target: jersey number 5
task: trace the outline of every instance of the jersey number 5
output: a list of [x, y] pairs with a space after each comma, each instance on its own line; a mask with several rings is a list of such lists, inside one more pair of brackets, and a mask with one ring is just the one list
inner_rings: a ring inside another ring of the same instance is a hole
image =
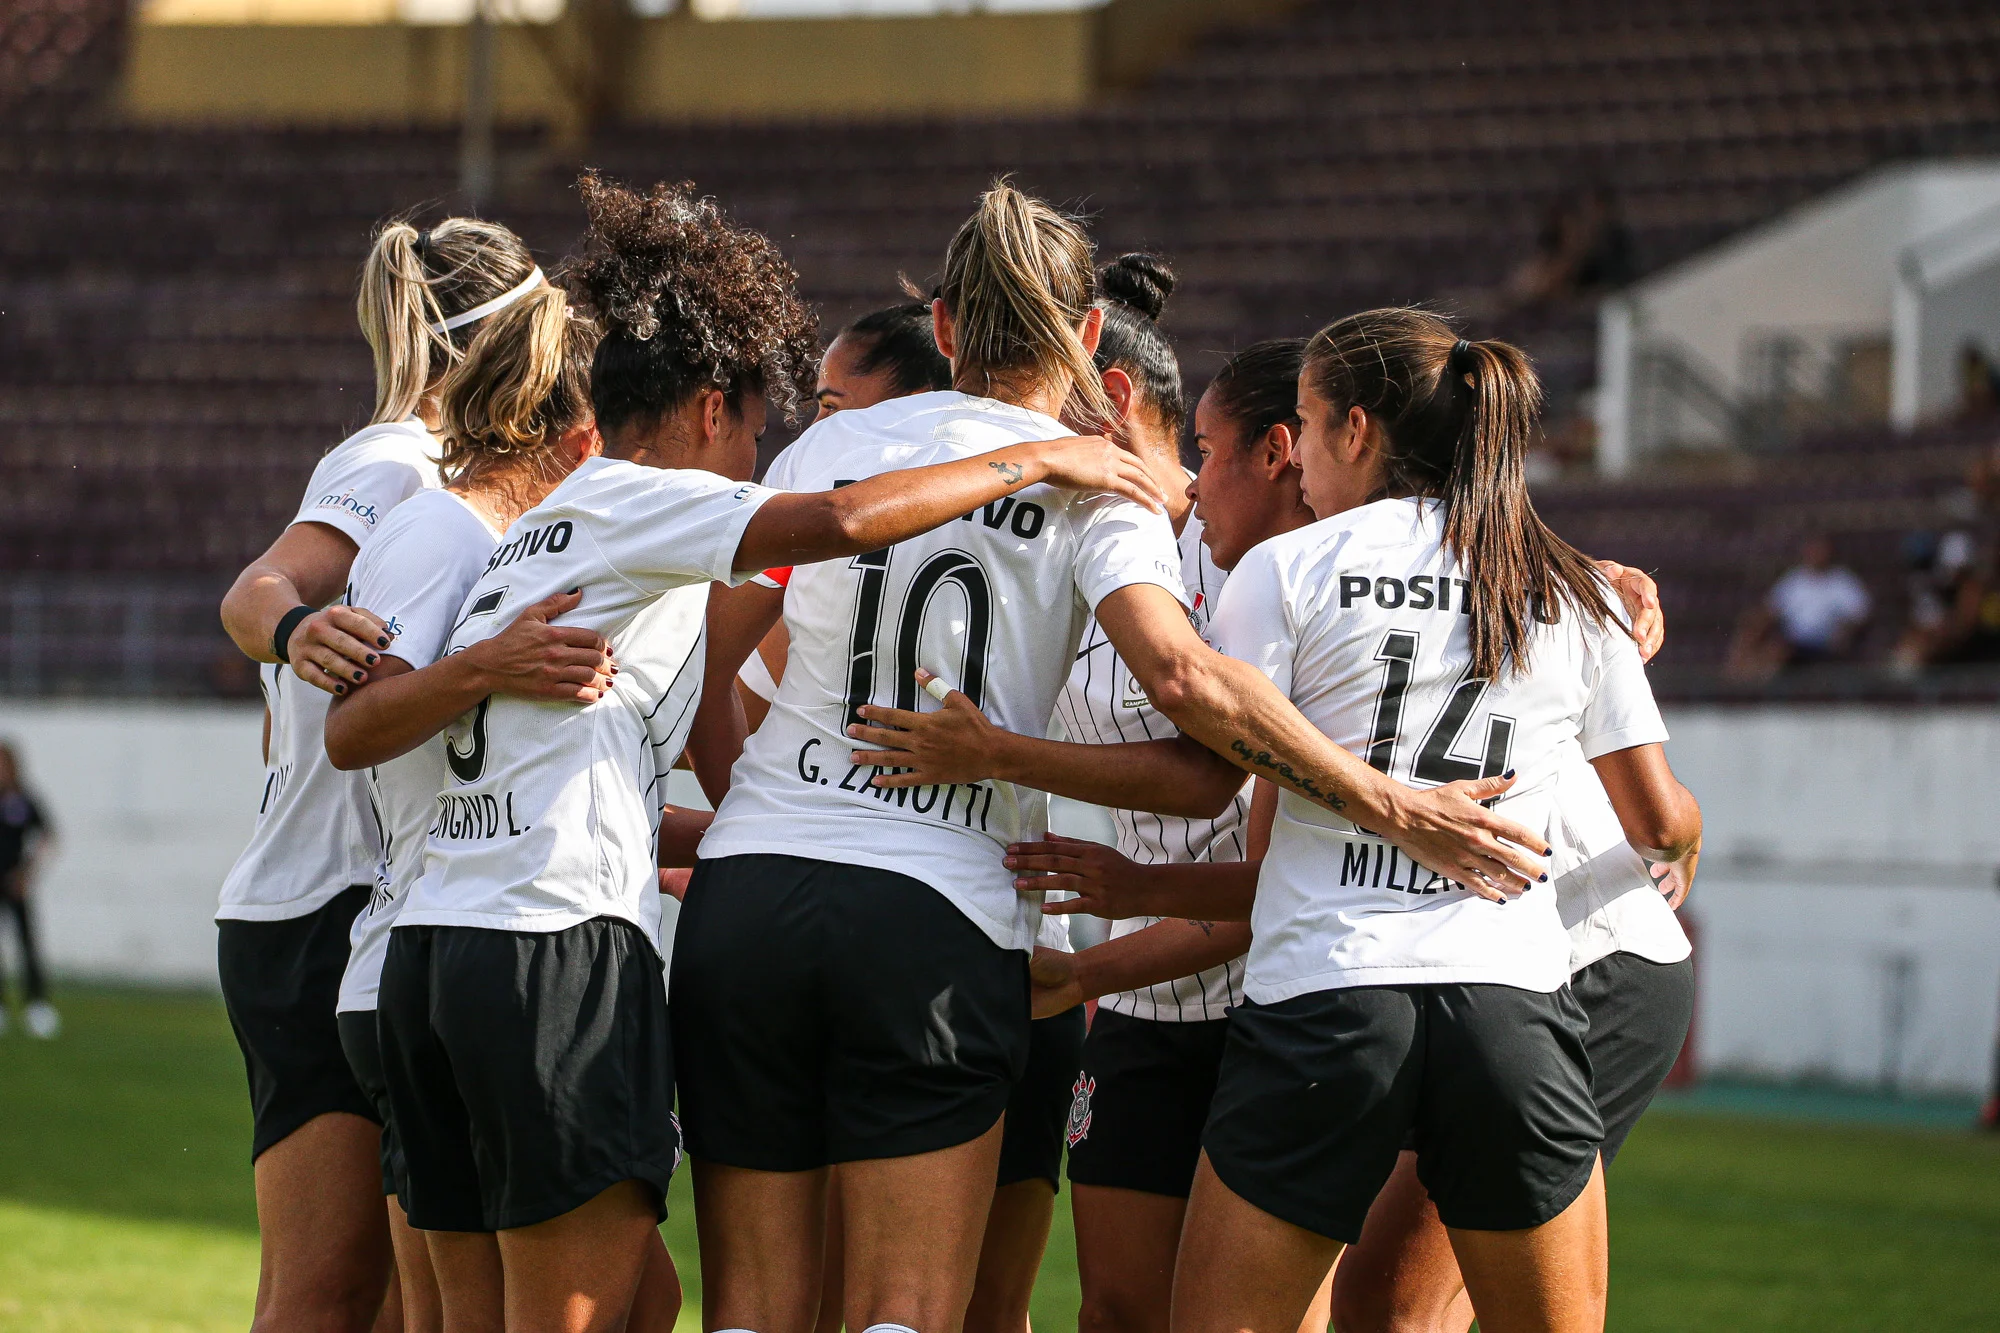
[[[1513, 719], [1496, 716], [1488, 718], [1483, 753], [1477, 760], [1456, 757], [1451, 753], [1488, 688], [1489, 680], [1469, 677], [1458, 681], [1445, 707], [1421, 743], [1410, 775], [1414, 781], [1437, 785], [1500, 775], [1507, 770], [1514, 726]], [[1420, 635], [1413, 631], [1391, 630], [1385, 637], [1375, 659], [1384, 663], [1384, 682], [1377, 701], [1367, 758], [1371, 766], [1386, 774], [1391, 774], [1402, 727], [1404, 705], [1420, 646]]]
[[[897, 619], [894, 647], [895, 708], [910, 710], [916, 708], [916, 670], [921, 666], [935, 670], [946, 664], [920, 662], [919, 652], [925, 618], [932, 598], [949, 583], [958, 586], [965, 603], [965, 645], [956, 686], [976, 707], [983, 705], [983, 689], [993, 612], [990, 580], [978, 561], [968, 553], [949, 549], [929, 556], [919, 567], [906, 590]], [[856, 556], [849, 565], [861, 573], [851, 634], [845, 725], [860, 721], [859, 708], [871, 702], [876, 678], [876, 646], [880, 631], [891, 550], [885, 549]]]
[[487, 715], [491, 697], [481, 700], [473, 714], [469, 737], [469, 748], [461, 751], [456, 737], [447, 735], [446, 753], [449, 766], [455, 777], [462, 783], [475, 783], [482, 775], [486, 760], [487, 742]]

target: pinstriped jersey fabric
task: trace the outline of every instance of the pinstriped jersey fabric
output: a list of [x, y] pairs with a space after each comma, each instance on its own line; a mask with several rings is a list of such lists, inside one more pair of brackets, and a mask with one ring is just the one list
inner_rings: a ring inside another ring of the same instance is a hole
[[[1071, 741], [1098, 744], [1164, 739], [1178, 734], [1175, 725], [1152, 707], [1094, 618], [1088, 624], [1071, 674], [1055, 711]], [[1143, 864], [1243, 860], [1249, 793], [1247, 782], [1226, 811], [1215, 819], [1196, 819], [1132, 811], [1114, 811], [1120, 852]], [[1169, 1022], [1217, 1020], [1242, 999], [1242, 958], [1188, 977], [1102, 998], [1101, 1005], [1129, 1017]], [[1201, 541], [1202, 523], [1191, 514], [1179, 538], [1181, 572], [1196, 629], [1204, 635], [1226, 575], [1214, 565]], [[1161, 918], [1141, 917], [1113, 923], [1113, 939], [1154, 924]]]

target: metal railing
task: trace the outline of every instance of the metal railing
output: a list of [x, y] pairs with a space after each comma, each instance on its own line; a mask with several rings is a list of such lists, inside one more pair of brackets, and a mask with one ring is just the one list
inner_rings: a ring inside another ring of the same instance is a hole
[[217, 610], [223, 588], [210, 578], [189, 579], [108, 574], [15, 574], [0, 576], [0, 689], [13, 696], [81, 695], [127, 697], [243, 697], [257, 693], [255, 670], [222, 632]]

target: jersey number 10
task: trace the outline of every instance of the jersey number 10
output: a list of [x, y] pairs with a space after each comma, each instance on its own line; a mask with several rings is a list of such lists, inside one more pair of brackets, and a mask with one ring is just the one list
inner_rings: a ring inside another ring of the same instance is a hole
[[[948, 549], [925, 558], [908, 585], [897, 617], [894, 650], [895, 708], [914, 710], [918, 691], [914, 673], [920, 666], [936, 670], [942, 665], [918, 660], [924, 622], [932, 598], [947, 584], [957, 585], [964, 599], [966, 613], [965, 648], [955, 686], [977, 707], [983, 706], [983, 690], [993, 613], [993, 600], [989, 576], [976, 559], [966, 552]], [[850, 646], [849, 674], [844, 725], [861, 721], [858, 708], [872, 702], [876, 673], [876, 647], [881, 625], [891, 552], [890, 548], [856, 556], [849, 565], [860, 572]]]

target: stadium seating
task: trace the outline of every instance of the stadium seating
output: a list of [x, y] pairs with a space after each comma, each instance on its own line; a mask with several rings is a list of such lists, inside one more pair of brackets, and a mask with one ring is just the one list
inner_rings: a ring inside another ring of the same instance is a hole
[[[1581, 299], [1503, 315], [1490, 295], [1533, 249], [1538, 226], [1557, 201], [1598, 183], [1613, 190], [1643, 271], [1660, 267], [1888, 159], [2000, 148], [2000, 7], [1971, 0], [1658, 0], [1647, 7], [1541, 0], [1498, 6], [1463, 0], [1319, 0], [1281, 23], [1216, 35], [1150, 83], [1079, 117], [620, 127], [600, 135], [588, 159], [618, 177], [691, 179], [784, 245], [831, 324], [894, 297], [899, 272], [925, 282], [976, 191], [997, 171], [1091, 212], [1106, 253], [1146, 244], [1172, 256], [1186, 279], [1168, 318], [1197, 382], [1233, 347], [1367, 305], [1424, 299], [1457, 306], [1535, 351], [1560, 417], [1595, 376], [1593, 310]], [[442, 207], [455, 181], [456, 141], [441, 131], [134, 131], [81, 112], [72, 78], [17, 95], [0, 135], [0, 480], [14, 505], [0, 536], [0, 568], [39, 611], [78, 597], [162, 640], [154, 675], [130, 665], [134, 628], [85, 653], [37, 656], [24, 671], [19, 632], [0, 678], [48, 688], [210, 689], [214, 600], [231, 574], [282, 527], [315, 457], [368, 415], [368, 360], [351, 322], [353, 278], [373, 221], [399, 209]], [[1812, 460], [1764, 459], [1731, 480], [1552, 487], [1545, 507], [1584, 546], [1659, 569], [1677, 619], [1674, 659], [1694, 677], [1714, 667], [1729, 623], [1809, 525], [1838, 531], [1847, 557], [1893, 594], [1896, 534], [1920, 525], [1977, 442], [1948, 433], [1928, 443], [1849, 439]], [[568, 162], [524, 129], [502, 136], [504, 197], [493, 210], [553, 256], [579, 227]]]

